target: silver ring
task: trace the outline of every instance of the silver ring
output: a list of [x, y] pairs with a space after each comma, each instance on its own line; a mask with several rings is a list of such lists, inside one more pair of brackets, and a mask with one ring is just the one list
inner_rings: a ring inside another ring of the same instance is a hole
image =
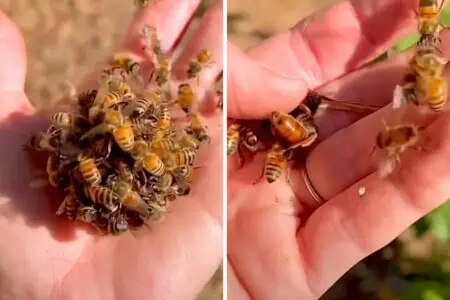
[[306, 167], [306, 160], [305, 162], [302, 169], [302, 176], [307, 189], [310, 194], [314, 200], [314, 201], [320, 205], [322, 205], [325, 201], [316, 190], [313, 186], [307, 172]]

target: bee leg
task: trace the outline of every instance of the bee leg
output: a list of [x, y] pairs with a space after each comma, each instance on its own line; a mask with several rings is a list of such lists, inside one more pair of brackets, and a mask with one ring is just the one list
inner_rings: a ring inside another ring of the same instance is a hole
[[238, 143], [238, 147], [237, 149], [239, 161], [239, 167], [242, 168], [244, 166], [245, 162], [245, 157], [243, 153], [242, 146], [242, 144], [240, 143]]
[[258, 183], [264, 176], [264, 173], [265, 169], [263, 166], [261, 174], [252, 184], [254, 185]]

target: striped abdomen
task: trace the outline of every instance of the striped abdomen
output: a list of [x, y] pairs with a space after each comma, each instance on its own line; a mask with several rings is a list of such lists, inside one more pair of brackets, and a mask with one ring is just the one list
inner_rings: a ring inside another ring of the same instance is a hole
[[113, 130], [113, 136], [115, 140], [118, 145], [123, 151], [128, 152], [132, 150], [134, 145], [135, 138], [133, 129], [131, 126], [127, 125], [123, 125], [123, 126], [118, 127]]
[[272, 183], [278, 179], [281, 176], [287, 165], [287, 160], [283, 153], [275, 152], [276, 153], [269, 152], [267, 156], [266, 162], [264, 168], [264, 178], [265, 178], [267, 182]]
[[426, 98], [427, 103], [431, 110], [435, 111], [439, 111], [443, 108], [447, 101], [448, 91], [448, 84], [444, 78], [436, 78], [429, 81]]
[[165, 168], [164, 164], [160, 158], [154, 153], [147, 153], [144, 158], [143, 161], [143, 166], [146, 171], [152, 174], [157, 176], [161, 176], [165, 172]]
[[79, 162], [79, 169], [82, 177], [89, 185], [94, 186], [99, 184], [101, 180], [101, 175], [93, 159], [85, 159]]
[[179, 151], [175, 154], [175, 162], [177, 166], [181, 166], [192, 165], [195, 159], [195, 151], [194, 151], [190, 149], [181, 149], [183, 150]]
[[64, 112], [58, 112], [51, 115], [49, 120], [51, 124], [59, 128], [71, 128], [73, 127], [75, 122], [72, 114]]
[[107, 188], [100, 186], [92, 186], [87, 188], [87, 191], [90, 198], [92, 202], [103, 205], [106, 208], [111, 211], [115, 211], [118, 208], [120, 201], [119, 197], [111, 190]]

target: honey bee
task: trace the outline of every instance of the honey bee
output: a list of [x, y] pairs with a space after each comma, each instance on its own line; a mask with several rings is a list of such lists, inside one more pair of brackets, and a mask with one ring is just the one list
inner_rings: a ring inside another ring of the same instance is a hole
[[130, 54], [126, 53], [120, 53], [113, 55], [109, 61], [110, 69], [104, 71], [107, 75], [111, 75], [118, 69], [121, 74], [123, 79], [126, 79], [128, 76], [123, 73], [122, 71], [135, 77], [138, 77], [140, 72], [140, 64], [135, 60], [133, 58]]
[[173, 172], [176, 179], [177, 179], [178, 183], [182, 183], [184, 185], [190, 185], [192, 181], [193, 171], [194, 167], [190, 165], [182, 165], [174, 170]]
[[[172, 63], [170, 58], [169, 56], [164, 54], [159, 54], [158, 59], [157, 67], [154, 73], [155, 75], [155, 81], [158, 87], [161, 87], [165, 85], [169, 81], [172, 67]], [[151, 77], [152, 78], [153, 77], [153, 73]]]
[[117, 215], [119, 216], [115, 216], [108, 218], [107, 223], [106, 231], [111, 234], [116, 235], [123, 233], [127, 231], [129, 227], [127, 220], [125, 216], [121, 214]]
[[157, 29], [153, 26], [147, 24], [143, 26], [141, 33], [142, 40], [143, 38], [144, 42], [145, 40], [143, 50], [148, 49], [154, 54], [158, 56], [162, 54], [160, 40], [158, 36]]
[[169, 137], [162, 139], [153, 140], [149, 143], [150, 149], [150, 151], [160, 156], [162, 156], [166, 154], [167, 153], [173, 152], [180, 149], [179, 145], [176, 142], [176, 141]]
[[85, 126], [89, 123], [87, 119], [80, 115], [75, 115], [70, 113], [64, 112], [59, 112], [52, 114], [49, 119], [51, 125], [55, 126], [56, 128], [63, 129], [68, 129], [76, 131], [78, 131], [81, 126]]
[[114, 78], [109, 82], [110, 88], [109, 88], [111, 92], [116, 92], [118, 95], [119, 100], [118, 103], [122, 102], [127, 102], [133, 98], [134, 98], [134, 94], [133, 94], [131, 86], [126, 82], [120, 79], [116, 78]]
[[176, 152], [168, 154], [165, 158], [164, 163], [167, 165], [168, 169], [174, 169], [178, 167], [185, 166], [192, 166], [195, 159], [195, 151], [191, 149], [183, 149]]
[[116, 211], [119, 207], [120, 203], [120, 199], [111, 189], [101, 186], [87, 186], [89, 187], [85, 187], [86, 193], [86, 194], [91, 200], [94, 203], [103, 205], [105, 208], [112, 212]]
[[156, 184], [155, 182], [152, 186], [153, 193], [154, 192], [158, 194], [165, 194], [170, 192], [173, 181], [173, 177], [170, 173], [166, 172], [164, 174], [157, 178]]
[[90, 224], [95, 222], [97, 220], [99, 212], [98, 211], [94, 206], [81, 206], [77, 208], [76, 215], [76, 219], [77, 221]]
[[151, 93], [140, 94], [136, 95], [135, 99], [132, 101], [124, 108], [123, 115], [135, 118], [140, 118], [150, 110], [150, 114], [155, 113], [156, 107], [156, 103], [160, 102], [161, 95], [160, 91], [157, 90]]
[[[268, 183], [272, 183], [276, 181], [283, 173], [287, 168], [289, 157], [285, 155], [287, 150], [282, 147], [279, 143], [275, 143], [267, 154], [267, 155], [263, 171], [263, 175], [265, 179]], [[287, 174], [286, 172], [286, 177], [288, 177]]]
[[390, 174], [394, 170], [396, 163], [400, 163], [400, 155], [410, 148], [421, 149], [416, 147], [419, 140], [419, 128], [413, 124], [402, 124], [390, 127], [383, 121], [384, 129], [376, 136], [376, 147], [377, 147], [385, 152], [385, 159], [379, 171], [382, 178]]
[[203, 50], [200, 50], [196, 57], [190, 62], [188, 67], [187, 74], [189, 79], [196, 78], [205, 66], [206, 66], [211, 63], [212, 54], [209, 50], [205, 49], [201, 49]]
[[47, 133], [42, 132], [32, 136], [31, 137], [27, 143], [24, 148], [26, 149], [30, 149], [38, 151], [41, 151], [56, 152], [57, 150], [53, 144], [52, 146], [51, 140], [52, 136]]
[[131, 119], [130, 122], [136, 136], [140, 136], [147, 135], [151, 136], [153, 133], [157, 125], [155, 120], [149, 118], [142, 119], [144, 118], [139, 118], [141, 119]]
[[80, 139], [80, 141], [91, 137], [97, 135], [104, 134], [108, 132], [111, 132], [114, 139], [117, 144], [123, 151], [128, 152], [132, 150], [134, 145], [135, 137], [133, 129], [131, 122], [127, 121], [124, 117], [120, 110], [119, 111], [113, 110], [106, 110], [104, 116], [103, 123], [96, 126], [91, 129], [84, 134]]
[[52, 186], [57, 187], [61, 186], [63, 184], [64, 180], [65, 179], [61, 177], [62, 173], [61, 175], [60, 163], [57, 156], [53, 154], [52, 154], [48, 156], [46, 165], [46, 169], [48, 177], [48, 181]]
[[428, 105], [431, 110], [436, 112], [441, 110], [447, 102], [448, 94], [448, 83], [444, 77], [435, 78], [426, 80], [426, 89], [424, 97]]
[[80, 108], [80, 112], [83, 117], [88, 118], [89, 114], [89, 109], [93, 104], [97, 95], [98, 91], [96, 89], [92, 89], [83, 92], [79, 94], [77, 98], [79, 107]]
[[201, 143], [208, 144], [210, 143], [210, 138], [207, 131], [207, 127], [203, 124], [198, 113], [190, 113], [189, 112], [188, 117], [190, 121], [188, 127], [188, 128]]
[[170, 113], [167, 107], [163, 106], [160, 111], [159, 117], [156, 125], [155, 132], [155, 136], [153, 137], [155, 140], [159, 140], [167, 137], [171, 132], [170, 133], [171, 127], [171, 123], [172, 125]]
[[65, 214], [67, 218], [73, 220], [76, 215], [78, 208], [79, 210], [80, 203], [73, 187], [72, 186], [69, 190], [68, 188], [68, 193], [59, 207], [56, 212], [56, 215], [60, 215]]
[[98, 168], [97, 167], [96, 162], [94, 159], [85, 157], [86, 156], [81, 156], [79, 157], [79, 161], [78, 168], [81, 175], [81, 176], [88, 185], [92, 186], [96, 186], [100, 184], [101, 180], [101, 174]]
[[297, 119], [290, 115], [285, 113], [274, 111], [271, 116], [272, 132], [277, 135], [281, 137], [291, 145], [287, 150], [292, 150], [298, 147], [308, 147], [316, 140], [318, 136], [316, 128], [313, 123], [309, 120], [305, 118], [301, 119]]
[[439, 34], [443, 27], [439, 19], [439, 15], [445, 0], [442, 0], [440, 5], [438, 5], [438, 0], [419, 0], [418, 25], [418, 31], [420, 35], [420, 39], [418, 43], [419, 46], [426, 46], [424, 47], [436, 46], [440, 41]]
[[149, 152], [144, 155], [142, 162], [143, 169], [152, 174], [156, 176], [160, 176], [163, 175], [166, 169], [164, 164], [160, 157], [156, 154], [151, 152]]
[[186, 129], [179, 132], [177, 134], [177, 139], [179, 146], [179, 148], [185, 148], [197, 150], [200, 148], [200, 141], [195, 137], [191, 134], [191, 130], [187, 129]]
[[111, 190], [117, 195], [119, 199], [121, 204], [128, 209], [139, 213], [145, 216], [148, 214], [147, 207], [146, 203], [143, 201], [137, 192], [133, 191], [131, 184], [123, 180], [117, 180], [112, 183]]
[[240, 139], [240, 133], [241, 125], [237, 123], [232, 123], [227, 129], [227, 156], [232, 155], [238, 150], [238, 146]]
[[186, 113], [190, 113], [192, 110], [193, 105], [197, 102], [197, 99], [193, 89], [188, 83], [183, 83], [179, 85], [178, 90], [178, 103], [181, 109]]

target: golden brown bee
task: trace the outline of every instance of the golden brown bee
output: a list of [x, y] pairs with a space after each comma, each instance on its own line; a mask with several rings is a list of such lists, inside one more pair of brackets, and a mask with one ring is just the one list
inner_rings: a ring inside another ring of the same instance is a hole
[[101, 180], [101, 174], [98, 168], [94, 159], [85, 157], [80, 157], [78, 166], [80, 174], [86, 183], [91, 186], [96, 186], [100, 184]]
[[227, 155], [233, 155], [238, 150], [238, 146], [240, 139], [240, 133], [241, 125], [237, 123], [232, 123], [227, 129]]
[[133, 148], [130, 152], [130, 155], [136, 160], [141, 160], [149, 150], [149, 148], [147, 142], [140, 140], [139, 140], [135, 142]]
[[158, 176], [160, 176], [164, 174], [165, 170], [165, 166], [163, 162], [160, 158], [159, 156], [154, 153], [150, 152], [149, 152], [144, 155], [142, 162], [142, 165], [144, 169], [145, 170], [151, 174]]
[[41, 132], [31, 137], [28, 142], [25, 146], [25, 149], [33, 149], [31, 150], [41, 151], [56, 152], [56, 148], [51, 144], [51, 140], [52, 136], [46, 133]]
[[176, 178], [178, 183], [182, 183], [184, 185], [190, 185], [192, 182], [193, 171], [194, 167], [189, 165], [184, 165], [175, 169], [173, 172]]
[[166, 55], [162, 54], [161, 53], [158, 57], [158, 67], [156, 68], [155, 75], [155, 81], [158, 87], [161, 87], [166, 84], [169, 80], [172, 67], [172, 63], [170, 57]]
[[153, 119], [147, 118], [142, 118], [138, 119], [131, 119], [130, 122], [136, 136], [147, 135], [152, 135], [157, 125], [157, 121]]
[[56, 215], [60, 215], [65, 214], [67, 218], [73, 220], [76, 215], [78, 208], [79, 210], [80, 203], [76, 194], [73, 188], [73, 187], [69, 189], [69, 192], [65, 197], [63, 201], [56, 212]]
[[82, 126], [88, 123], [87, 119], [80, 115], [75, 115], [70, 113], [64, 112], [57, 112], [50, 116], [49, 120], [51, 125], [55, 126], [57, 128], [63, 129], [78, 130], [80, 125], [81, 126]]
[[76, 219], [77, 221], [90, 224], [95, 222], [97, 220], [99, 212], [98, 211], [94, 206], [79, 206], [76, 212]]
[[106, 232], [115, 235], [117, 235], [127, 231], [129, 226], [125, 216], [121, 214], [117, 215], [119, 216], [115, 216], [108, 218], [107, 223]]
[[56, 155], [52, 154], [48, 156], [46, 165], [46, 169], [49, 183], [53, 186], [56, 187], [60, 186], [62, 180], [60, 172], [60, 163]]
[[161, 109], [159, 117], [156, 125], [155, 132], [153, 139], [158, 140], [165, 138], [170, 134], [171, 128], [171, 123], [172, 125], [170, 113], [167, 107], [163, 106]]
[[123, 151], [128, 152], [132, 150], [134, 144], [135, 138], [133, 129], [132, 124], [128, 121], [126, 121], [121, 111], [107, 110], [104, 115], [103, 123], [94, 127], [85, 133], [80, 139], [80, 141], [92, 137], [92, 136], [104, 134], [108, 132], [111, 132], [116, 143]]
[[207, 64], [211, 63], [212, 54], [209, 50], [205, 49], [202, 49], [197, 55], [189, 64], [187, 72], [188, 78], [191, 79], [197, 77], [202, 70]]
[[384, 129], [376, 136], [376, 147], [385, 151], [386, 156], [381, 169], [380, 170], [382, 177], [383, 177], [389, 174], [394, 170], [396, 163], [400, 163], [400, 155], [409, 148], [415, 148], [419, 140], [419, 128], [413, 124], [403, 124], [390, 127], [384, 123]]
[[316, 128], [313, 123], [306, 119], [297, 119], [290, 115], [285, 113], [274, 111], [271, 117], [272, 131], [274, 134], [279, 136], [289, 143], [290, 147], [288, 149], [289, 151], [298, 147], [308, 147], [316, 140], [318, 136]]
[[176, 133], [176, 140], [178, 141], [179, 147], [180, 148], [185, 148], [197, 150], [200, 148], [200, 142], [192, 133], [191, 135], [191, 130], [187, 129], [186, 129]]
[[198, 113], [190, 113], [189, 112], [188, 117], [190, 121], [188, 128], [201, 143], [209, 144], [210, 142], [210, 138], [207, 131], [207, 127], [202, 122]]
[[174, 140], [169, 137], [165, 138], [151, 141], [149, 145], [150, 147], [150, 151], [156, 154], [161, 157], [168, 153], [170, 153], [180, 149], [179, 145], [177, 144], [175, 140]]
[[448, 90], [448, 85], [443, 75], [444, 68], [447, 62], [447, 60], [440, 56], [430, 48], [431, 52], [425, 50], [416, 54], [416, 70], [418, 74], [417, 81], [417, 90], [424, 98], [431, 110], [435, 111], [439, 111], [444, 107], [447, 102]]
[[173, 181], [173, 177], [170, 173], [166, 172], [158, 178], [155, 184], [152, 185], [152, 189], [155, 193], [159, 194], [163, 194], [168, 193], [170, 192]]
[[86, 193], [89, 197], [93, 203], [100, 204], [110, 211], [114, 212], [115, 211], [119, 208], [120, 202], [120, 198], [111, 190], [105, 187], [101, 186], [90, 186], [85, 188], [86, 189]]
[[147, 216], [148, 212], [147, 211], [147, 205], [141, 198], [137, 192], [133, 191], [130, 183], [128, 183], [123, 180], [119, 180], [112, 183], [112, 191], [117, 195], [120, 200], [120, 203], [125, 207], [130, 210], [137, 212], [142, 215]]
[[272, 148], [267, 154], [263, 172], [264, 177], [268, 183], [272, 183], [276, 181], [283, 173], [286, 170], [288, 162], [288, 158], [285, 153], [286, 153], [286, 149], [284, 149], [279, 143], [275, 143]]
[[438, 0], [419, 0], [418, 25], [418, 31], [420, 35], [420, 39], [418, 43], [419, 46], [426, 46], [424, 47], [436, 46], [440, 41], [439, 34], [443, 27], [439, 20], [439, 15], [442, 7], [445, 0], [442, 0], [440, 4], [438, 4]]
[[115, 70], [123, 70], [129, 74], [133, 75], [134, 76], [139, 76], [140, 68], [140, 67], [139, 63], [134, 60], [131, 55], [130, 55], [126, 53], [120, 53], [113, 55], [113, 56], [109, 61], [109, 65], [111, 66], [111, 70], [112, 74]]
[[173, 153], [169, 154], [168, 156], [168, 160], [170, 160], [166, 163], [172, 168], [173, 165], [177, 167], [189, 165], [187, 166], [192, 166], [195, 159], [195, 151], [192, 149], [183, 149]]
[[112, 108], [116, 106], [120, 103], [122, 102], [122, 97], [119, 92], [113, 91], [104, 94], [100, 104], [102, 110]]
[[156, 107], [156, 104], [160, 101], [161, 95], [160, 91], [156, 90], [155, 92], [142, 94], [137, 94], [135, 98], [124, 108], [123, 115], [135, 118], [140, 118], [150, 110], [152, 110], [151, 113], [155, 111]]
[[134, 132], [132, 126], [129, 124], [125, 124], [117, 127], [112, 130], [112, 132], [113, 136], [117, 144], [123, 151], [128, 152], [132, 150], [134, 145], [135, 138], [134, 137]]
[[78, 100], [78, 104], [80, 108], [80, 112], [85, 118], [89, 116], [89, 109], [93, 104], [97, 95], [98, 91], [96, 89], [92, 89], [83, 92], [79, 94], [77, 98]]
[[179, 85], [178, 90], [178, 103], [180, 107], [185, 113], [189, 113], [191, 112], [194, 105], [197, 101], [197, 99], [193, 89], [188, 83], [183, 83]]
[[120, 79], [116, 78], [113, 78], [109, 83], [110, 88], [109, 88], [111, 92], [115, 92], [118, 94], [118, 98], [121, 100], [117, 102], [119, 103], [123, 101], [126, 102], [130, 100], [134, 97], [130, 84], [127, 83]]
[[160, 40], [158, 36], [157, 29], [153, 26], [147, 24], [142, 27], [141, 36], [144, 41], [144, 45], [143, 49], [149, 49], [154, 55], [158, 56], [162, 54]]

